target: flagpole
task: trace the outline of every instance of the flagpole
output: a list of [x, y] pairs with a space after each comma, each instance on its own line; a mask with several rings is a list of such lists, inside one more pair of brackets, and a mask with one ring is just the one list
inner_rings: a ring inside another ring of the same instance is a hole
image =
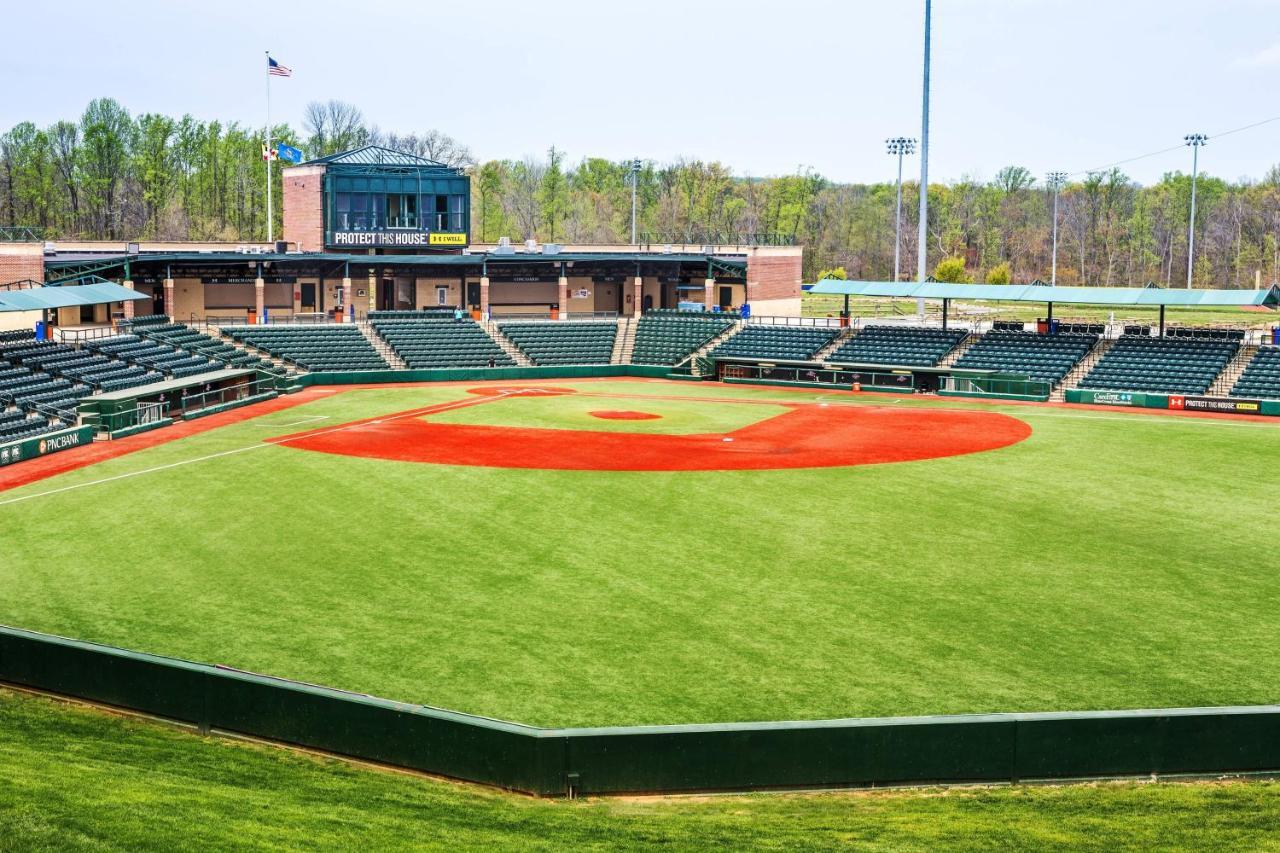
[[266, 172], [268, 243], [274, 243], [273, 220], [273, 204], [271, 158], [270, 89], [270, 57], [269, 50], [264, 52], [268, 59], [266, 79], [266, 95], [267, 121], [265, 130], [266, 146], [264, 157]]

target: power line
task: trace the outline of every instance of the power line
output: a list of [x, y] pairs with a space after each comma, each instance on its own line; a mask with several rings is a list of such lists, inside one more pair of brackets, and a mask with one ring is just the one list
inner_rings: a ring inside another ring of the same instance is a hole
[[[1118, 161], [1102, 166], [1070, 173], [1071, 177], [1106, 171], [1119, 166], [1184, 149], [1185, 145], [1176, 145], [1170, 147]], [[1211, 138], [1220, 138], [1249, 130], [1275, 122], [1280, 121], [1280, 116], [1276, 116], [1236, 128], [1208, 135]]]

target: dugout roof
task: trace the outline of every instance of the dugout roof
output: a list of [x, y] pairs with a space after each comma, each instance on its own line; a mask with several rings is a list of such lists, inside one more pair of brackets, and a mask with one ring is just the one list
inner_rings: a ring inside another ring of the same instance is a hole
[[808, 292], [817, 294], [938, 299], [949, 299], [1155, 307], [1166, 306], [1190, 307], [1255, 306], [1280, 308], [1280, 288], [1274, 285], [1265, 289], [1164, 289], [1152, 286], [1142, 288], [1066, 287], [1041, 284], [1004, 285], [953, 284], [937, 282], [877, 282], [824, 279], [809, 287]]

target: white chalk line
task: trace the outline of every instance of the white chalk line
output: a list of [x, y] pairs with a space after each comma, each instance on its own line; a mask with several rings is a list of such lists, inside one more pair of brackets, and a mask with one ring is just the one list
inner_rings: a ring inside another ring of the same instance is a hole
[[[45, 497], [167, 470], [259, 449], [284, 445], [297, 438], [286, 438], [267, 440], [251, 445], [135, 471], [31, 494], [0, 500], [0, 507], [41, 497]], [[397, 415], [377, 419], [378, 424], [405, 418], [418, 417], [493, 401], [507, 395], [504, 391], [500, 396], [487, 397], [477, 396], [432, 407], [423, 407]], [[374, 421], [365, 420], [316, 432], [309, 432], [305, 437], [315, 437], [374, 425]]]

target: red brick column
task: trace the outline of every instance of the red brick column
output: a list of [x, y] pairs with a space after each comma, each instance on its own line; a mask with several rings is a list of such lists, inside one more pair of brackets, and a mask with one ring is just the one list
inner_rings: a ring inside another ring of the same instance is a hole
[[480, 277], [480, 317], [489, 317], [489, 276], [485, 275]]
[[170, 278], [163, 279], [164, 300], [166, 312], [171, 320], [176, 320], [175, 291], [175, 285], [174, 280]]
[[638, 317], [642, 315], [643, 297], [643, 278], [637, 275], [634, 279], [633, 314]]
[[[133, 300], [125, 300], [122, 305], [123, 315], [126, 320], [132, 320], [135, 315], [135, 308]], [[132, 280], [125, 280], [123, 286], [132, 291], [136, 289]]]
[[559, 317], [562, 321], [568, 318], [568, 278], [562, 275], [558, 279], [557, 299], [559, 306]]

